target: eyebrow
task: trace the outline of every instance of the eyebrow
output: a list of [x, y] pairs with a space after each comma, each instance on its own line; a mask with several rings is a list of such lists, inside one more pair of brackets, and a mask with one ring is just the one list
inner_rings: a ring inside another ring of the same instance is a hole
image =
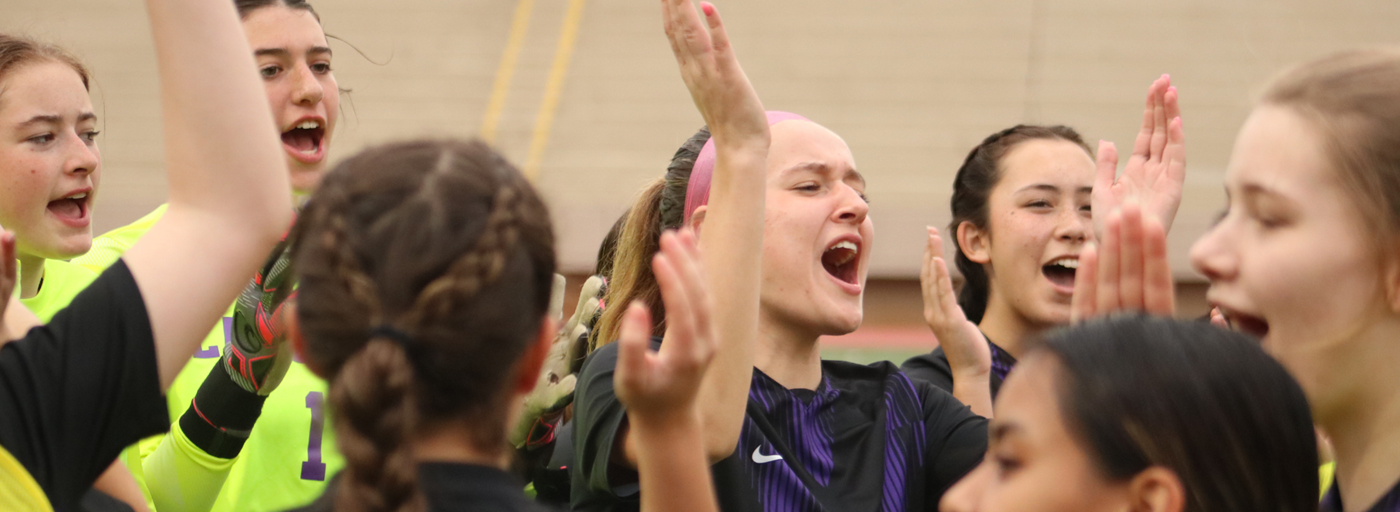
[[[283, 48], [264, 48], [253, 51], [255, 56], [265, 56], [288, 57], [292, 56], [291, 52]], [[307, 52], [308, 55], [325, 53], [333, 55], [333, 51], [328, 47], [320, 46], [310, 48]]]
[[[825, 163], [818, 161], [808, 161], [791, 166], [781, 171], [784, 173], [801, 172], [799, 171], [821, 172], [828, 171], [832, 168]], [[864, 176], [858, 171], [851, 169], [846, 177], [852, 177], [859, 181], [862, 187], [867, 186], [867, 182]]]
[[[1057, 186], [1045, 183], [1036, 184], [1028, 185], [1016, 191], [1020, 192], [1028, 190], [1039, 190], [1058, 193], [1061, 189]], [[1081, 187], [1077, 189], [1077, 193], [1092, 193], [1092, 187]]]
[[[25, 121], [18, 124], [18, 127], [22, 129], [37, 124], [62, 124], [62, 117], [58, 115], [36, 115]], [[84, 112], [78, 116], [77, 121], [80, 123], [84, 121], [96, 119], [96, 115], [91, 112]]]
[[1019, 425], [1012, 423], [996, 423], [991, 426], [989, 433], [989, 440], [999, 440], [1021, 430]]

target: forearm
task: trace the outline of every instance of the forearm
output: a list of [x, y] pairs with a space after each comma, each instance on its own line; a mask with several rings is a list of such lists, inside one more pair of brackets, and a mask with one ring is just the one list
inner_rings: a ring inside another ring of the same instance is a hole
[[227, 1], [147, 0], [160, 74], [170, 206], [162, 219], [124, 256], [145, 300], [155, 339], [162, 386], [168, 386], [197, 347], [197, 343], [218, 320], [290, 221], [291, 207], [287, 178], [268, 104], [234, 8]]
[[993, 418], [993, 406], [990, 387], [990, 372], [955, 372], [953, 378], [954, 382], [952, 395], [964, 404], [970, 407], [973, 413], [988, 419]]
[[[253, 58], [232, 3], [177, 0], [146, 0], [155, 43], [161, 90], [165, 148], [171, 216], [184, 208], [194, 208], [241, 219], [239, 223], [279, 232], [286, 227], [290, 204], [289, 184], [266, 94], [258, 80]], [[250, 251], [261, 257], [263, 251]]]
[[737, 445], [745, 411], [753, 369], [754, 348], [757, 338], [763, 239], [767, 138], [760, 141], [737, 141], [736, 145], [720, 140], [708, 209], [700, 235], [709, 289], [714, 298], [713, 317], [718, 349], [701, 384], [697, 402], [704, 422], [701, 437], [710, 461], [717, 461], [729, 455]]
[[705, 451], [699, 442], [701, 427], [698, 416], [693, 413], [677, 418], [651, 420], [644, 418], [633, 418], [631, 433], [638, 443], [638, 462], [641, 491], [641, 511], [709, 512], [718, 510], [714, 488]]
[[0, 345], [24, 336], [28, 330], [41, 324], [37, 317], [30, 311], [16, 297], [10, 297], [4, 313], [3, 322], [0, 322]]
[[119, 459], [111, 465], [93, 484], [94, 488], [127, 504], [136, 512], [148, 512], [145, 496], [131, 472]]

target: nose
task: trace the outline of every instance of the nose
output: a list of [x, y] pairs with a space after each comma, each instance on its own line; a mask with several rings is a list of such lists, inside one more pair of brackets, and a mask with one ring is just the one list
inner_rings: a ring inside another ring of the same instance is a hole
[[1065, 208], [1060, 216], [1056, 227], [1055, 238], [1061, 241], [1073, 244], [1086, 243], [1093, 235], [1092, 221], [1089, 217], [1080, 214], [1078, 209]]
[[991, 470], [989, 463], [984, 461], [966, 475], [945, 493], [939, 505], [940, 512], [973, 512], [979, 509], [979, 502], [986, 491], [988, 478]]
[[87, 175], [96, 171], [100, 164], [100, 156], [95, 142], [89, 142], [76, 134], [67, 145], [67, 156], [64, 167], [66, 173], [81, 175]]
[[848, 186], [844, 186], [840, 204], [835, 213], [835, 217], [838, 222], [854, 224], [859, 224], [863, 223], [867, 216], [869, 211], [869, 206], [867, 201], [861, 197], [860, 193], [853, 188]]
[[324, 96], [324, 90], [320, 82], [309, 66], [304, 63], [295, 68], [293, 75], [293, 93], [292, 100], [294, 104], [309, 107], [321, 102]]
[[1237, 257], [1229, 243], [1231, 237], [1228, 224], [1221, 222], [1209, 230], [1192, 245], [1189, 255], [1192, 266], [1199, 272], [1213, 282], [1227, 280], [1234, 278], [1238, 270], [1238, 264]]

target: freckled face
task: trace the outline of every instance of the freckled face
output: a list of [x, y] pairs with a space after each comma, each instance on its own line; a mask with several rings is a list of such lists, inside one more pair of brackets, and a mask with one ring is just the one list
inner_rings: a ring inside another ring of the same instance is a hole
[[15, 232], [19, 255], [55, 259], [69, 259], [87, 252], [91, 246], [91, 205], [96, 193], [100, 175], [100, 158], [96, 140], [96, 120], [88, 93], [76, 71], [64, 64], [52, 62], [34, 62], [11, 70], [0, 82], [0, 226]]
[[284, 145], [293, 189], [302, 195], [312, 192], [326, 171], [328, 152], [338, 117], [339, 101], [339, 88], [331, 68], [332, 54], [319, 21], [309, 11], [277, 5], [252, 11], [243, 21], [244, 32], [254, 53]]
[[990, 277], [993, 301], [1003, 302], [1013, 311], [1035, 323], [1051, 325], [1068, 323], [1073, 285], [1073, 268], [1083, 247], [1093, 236], [1090, 206], [1095, 164], [1082, 147], [1064, 140], [1032, 139], [1019, 144], [1006, 154], [1000, 163], [1001, 177], [988, 199], [990, 233], [984, 251], [972, 251], [963, 243], [964, 251], [972, 261], [984, 264]]

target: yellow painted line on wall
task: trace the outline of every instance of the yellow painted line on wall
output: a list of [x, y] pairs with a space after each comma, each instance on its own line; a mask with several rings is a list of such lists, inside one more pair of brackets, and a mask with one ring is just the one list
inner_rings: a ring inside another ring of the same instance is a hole
[[495, 77], [491, 96], [484, 117], [480, 135], [488, 144], [495, 141], [498, 126], [508, 95], [520, 52], [523, 46], [535, 0], [519, 0], [514, 16], [507, 43]]
[[548, 140], [577, 37], [585, 0], [570, 0], [561, 31], [558, 45], [534, 128], [528, 157], [523, 171], [527, 178], [533, 181], [538, 174]]

